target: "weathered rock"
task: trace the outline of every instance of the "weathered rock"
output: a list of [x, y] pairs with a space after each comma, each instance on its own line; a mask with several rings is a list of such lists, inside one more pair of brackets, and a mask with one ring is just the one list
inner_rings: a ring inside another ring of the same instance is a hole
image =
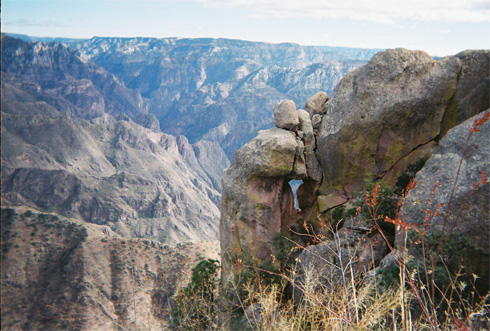
[[297, 110], [298, 114], [299, 124], [298, 134], [303, 134], [304, 136], [303, 140], [307, 146], [312, 146], [310, 147], [313, 151], [316, 148], [314, 132], [309, 114], [306, 110], [300, 109]]
[[279, 128], [290, 130], [295, 130], [299, 126], [299, 122], [298, 113], [295, 105], [293, 101], [289, 100], [284, 100], [276, 104], [274, 108], [274, 124]]
[[346, 285], [350, 283], [352, 275], [357, 278], [379, 263], [387, 253], [388, 249], [381, 235], [376, 230], [372, 229], [373, 224], [368, 222], [361, 222], [357, 220], [351, 219], [346, 222], [343, 228], [336, 233], [334, 239], [325, 241], [317, 245], [308, 247], [299, 255], [294, 284], [295, 299], [299, 299], [303, 293], [297, 288], [299, 287], [303, 289], [307, 288], [314, 291], [327, 287], [340, 285], [341, 284]]
[[269, 260], [271, 251], [270, 243], [275, 233], [280, 232], [282, 221], [281, 198], [290, 199], [290, 194], [283, 194], [284, 189], [288, 193], [288, 176], [292, 175], [297, 151], [297, 141], [294, 133], [278, 128], [260, 131], [257, 137], [242, 147], [236, 154], [230, 167], [222, 173], [222, 198], [220, 231], [222, 252], [225, 262], [231, 260], [233, 254], [242, 251], [248, 256]]
[[303, 179], [307, 177], [307, 173], [305, 155], [305, 146], [302, 140], [298, 137], [296, 137], [296, 143], [297, 145], [295, 158], [294, 169], [293, 167], [294, 178], [299, 179]]
[[320, 114], [315, 114], [314, 116], [313, 114], [311, 121], [312, 121], [312, 125], [315, 130], [319, 129], [321, 125], [322, 117]]
[[316, 114], [323, 114], [326, 112], [325, 105], [326, 103], [329, 99], [327, 93], [323, 92], [319, 92], [314, 95], [308, 99], [305, 105], [305, 110], [309, 112], [310, 116], [312, 116]]
[[[467, 272], [476, 274], [485, 279], [481, 282], [488, 284], [488, 262], [490, 251], [489, 245], [490, 211], [490, 187], [489, 183], [473, 186], [482, 180], [481, 171], [488, 177], [490, 166], [490, 122], [485, 123], [480, 127], [480, 131], [473, 133], [465, 150], [465, 144], [475, 120], [480, 118], [484, 115], [478, 115], [467, 120], [449, 131], [424, 167], [416, 176], [415, 180], [417, 184], [414, 189], [410, 191], [402, 208], [402, 212], [407, 222], [413, 222], [422, 230], [425, 216], [426, 203], [431, 197], [436, 180], [440, 185], [435, 190], [429, 209], [435, 211], [437, 204], [443, 204], [440, 210], [440, 215], [430, 218], [428, 232], [440, 233], [443, 229], [445, 233], [450, 233], [454, 227], [453, 234], [459, 239], [464, 239], [473, 245], [473, 254], [463, 261]], [[458, 181], [453, 196], [452, 192], [461, 160], [464, 154]], [[402, 239], [398, 235], [397, 243]], [[471, 248], [467, 247], [469, 253]]]
[[[234, 273], [233, 266], [234, 261], [241, 254], [250, 259], [256, 258], [263, 261], [272, 261], [272, 240], [277, 233], [287, 231], [288, 227], [296, 223], [298, 219], [298, 212], [294, 206], [294, 196], [288, 181], [292, 179], [304, 179], [298, 199], [304, 214], [316, 199], [315, 193], [318, 183], [308, 177], [308, 164], [305, 160], [305, 150], [313, 148], [314, 140], [311, 126], [307, 120], [302, 126], [303, 141], [294, 132], [278, 128], [274, 128], [259, 132], [258, 136], [239, 150], [236, 154], [230, 167], [224, 171], [222, 179], [222, 197], [220, 231], [223, 262], [222, 280], [225, 286]], [[306, 148], [303, 140], [308, 142]]]
[[[245, 145], [237, 152], [229, 169], [225, 171], [224, 176], [231, 171], [239, 172], [243, 179], [249, 179], [253, 177], [270, 177], [287, 176], [292, 172], [296, 150], [296, 138], [294, 133], [278, 128], [272, 128], [272, 129], [260, 131], [256, 137], [250, 142]], [[228, 181], [223, 180], [226, 185]]]
[[322, 171], [321, 166], [315, 154], [316, 144], [316, 139], [309, 115], [307, 111], [300, 109], [299, 108], [298, 112], [300, 124], [298, 132], [298, 135], [301, 135], [303, 141], [305, 146], [304, 152], [304, 156], [306, 164], [306, 168], [308, 177], [317, 182], [321, 182], [322, 176]]
[[477, 71], [488, 72], [488, 52], [467, 52], [454, 57], [450, 57], [434, 60], [425, 52], [396, 49], [378, 53], [367, 65], [352, 72], [337, 85], [333, 96], [326, 105], [327, 112], [323, 119], [318, 135], [317, 155], [324, 169], [324, 178], [320, 193], [324, 195], [332, 194], [345, 195], [352, 199], [352, 192], [361, 188], [366, 178], [376, 180], [383, 178], [387, 183], [393, 183], [406, 165], [415, 161], [424, 153], [430, 153], [438, 140], [448, 127], [455, 125], [469, 113], [477, 112], [488, 108], [488, 79], [483, 74], [476, 74]]
[[488, 108], [490, 100], [490, 78], [489, 74], [490, 54], [490, 50], [466, 50], [454, 56], [461, 61], [462, 65], [461, 71], [458, 79], [457, 88], [453, 99], [453, 103], [445, 114], [442, 126], [442, 133], [446, 133], [450, 129], [468, 118], [473, 116], [479, 112]]
[[344, 196], [337, 194], [333, 194], [329, 195], [319, 195], [317, 198], [319, 210], [319, 212], [324, 212], [336, 206], [343, 204], [348, 200], [346, 196]]

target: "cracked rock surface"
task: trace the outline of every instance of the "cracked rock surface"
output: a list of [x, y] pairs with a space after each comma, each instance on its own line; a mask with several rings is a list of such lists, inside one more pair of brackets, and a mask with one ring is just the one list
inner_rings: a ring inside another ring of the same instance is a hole
[[[346, 201], [353, 197], [353, 192], [362, 188], [365, 179], [374, 180], [382, 179], [392, 184], [407, 165], [432, 152], [440, 138], [452, 127], [475, 114], [488, 108], [489, 70], [489, 51], [467, 51], [456, 55], [435, 60], [425, 52], [396, 49], [379, 53], [366, 65], [352, 72], [339, 82], [332, 97], [326, 104], [326, 113], [323, 117], [318, 134], [318, 144], [316, 154], [322, 165], [324, 180], [319, 190], [321, 194], [333, 201]], [[330, 209], [333, 205], [324, 207]]]

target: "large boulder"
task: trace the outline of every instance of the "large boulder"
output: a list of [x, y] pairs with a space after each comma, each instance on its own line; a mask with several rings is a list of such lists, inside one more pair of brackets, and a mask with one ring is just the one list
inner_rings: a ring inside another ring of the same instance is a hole
[[[447, 130], [465, 119], [489, 107], [488, 86], [489, 51], [469, 51], [450, 57], [434, 60], [426, 52], [395, 49], [379, 53], [366, 65], [350, 73], [337, 86], [332, 97], [326, 104], [326, 112], [319, 128], [316, 154], [322, 165], [324, 177], [319, 193], [331, 201], [346, 201], [353, 197], [353, 192], [360, 189], [364, 184], [365, 179], [376, 180], [383, 179], [389, 183], [393, 183], [407, 165], [430, 153]], [[335, 206], [326, 206], [327, 210]]]
[[326, 103], [329, 99], [327, 93], [326, 93], [322, 91], [317, 93], [308, 99], [305, 105], [305, 110], [312, 116], [316, 114], [324, 114], [325, 112], [325, 107]]
[[[490, 225], [490, 185], [482, 182], [482, 173], [486, 176], [490, 176], [490, 122], [485, 123], [479, 128], [480, 132], [474, 132], [467, 143], [468, 138], [475, 120], [479, 119], [484, 115], [478, 115], [467, 120], [449, 131], [420, 172], [415, 176], [416, 186], [409, 193], [406, 199], [401, 212], [406, 222], [413, 222], [421, 231], [426, 226], [426, 232], [438, 234], [443, 231], [447, 234], [451, 233], [460, 240], [464, 240], [474, 247], [472, 251], [469, 246], [465, 248], [471, 256], [464, 259], [463, 263], [466, 268], [466, 272], [473, 273], [483, 278], [488, 290], [488, 265], [490, 250], [490, 237], [489, 233]], [[426, 219], [426, 208], [435, 213], [438, 204], [442, 204], [439, 210], [440, 214]], [[397, 235], [397, 243], [401, 241], [400, 235]], [[453, 188], [457, 177], [458, 179], [453, 194]], [[435, 186], [437, 181], [441, 186]], [[430, 205], [425, 205], [430, 199]]]
[[[271, 247], [271, 240], [276, 233], [281, 231], [283, 214], [289, 214], [292, 210], [281, 210], [282, 199], [291, 200], [292, 193], [288, 183], [290, 179], [295, 178], [294, 167], [297, 150], [297, 142], [295, 134], [289, 131], [277, 128], [273, 128], [265, 131], [260, 131], [257, 137], [242, 147], [236, 154], [230, 167], [223, 172], [222, 181], [222, 197], [220, 231], [222, 253], [224, 260], [223, 264], [230, 260], [235, 253], [242, 252], [248, 256], [263, 259], [270, 259]], [[288, 209], [294, 208], [293, 201]]]

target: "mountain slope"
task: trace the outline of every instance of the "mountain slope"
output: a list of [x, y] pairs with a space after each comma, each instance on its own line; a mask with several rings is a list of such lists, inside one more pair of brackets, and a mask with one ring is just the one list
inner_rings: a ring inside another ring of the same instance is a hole
[[108, 224], [121, 235], [153, 238], [166, 242], [176, 242], [187, 239], [212, 239], [216, 237], [219, 197], [218, 193], [193, 154], [186, 155], [192, 148], [184, 137], [175, 137], [150, 131], [132, 122], [117, 121], [106, 115], [106, 122], [90, 121], [76, 118], [60, 117], [26, 116], [2, 113], [2, 204], [28, 205], [98, 224]]
[[[77, 51], [60, 43], [28, 42], [2, 35], [2, 85], [12, 85], [16, 90], [25, 92], [32, 95], [37, 101], [43, 101], [60, 111], [65, 113], [88, 119], [94, 118], [106, 113], [114, 115], [126, 114], [132, 116], [140, 111], [143, 104], [143, 100], [138, 91], [129, 89], [112, 74], [94, 64], [81, 59]], [[8, 101], [24, 102], [22, 93], [16, 92]]]
[[130, 120], [127, 115], [138, 114], [135, 118], [143, 122], [145, 117], [135, 103], [141, 100], [137, 91], [129, 90], [112, 75], [96, 65], [82, 61], [75, 51], [59, 43], [29, 43], [2, 36], [2, 181], [2, 205], [25, 205], [98, 224], [107, 224], [121, 235], [153, 238], [166, 242], [216, 238], [219, 209], [219, 186], [218, 171], [228, 164], [223, 152], [214, 146], [215, 162], [211, 166], [204, 161], [210, 151], [203, 150], [210, 144], [200, 144], [199, 159], [185, 137], [176, 137], [159, 132], [149, 118], [148, 125], [153, 131]]

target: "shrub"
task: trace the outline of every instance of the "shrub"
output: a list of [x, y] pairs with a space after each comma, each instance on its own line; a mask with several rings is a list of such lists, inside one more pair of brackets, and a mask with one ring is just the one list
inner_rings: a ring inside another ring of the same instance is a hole
[[406, 170], [398, 177], [395, 184], [394, 193], [397, 195], [402, 196], [403, 192], [407, 187], [412, 179], [414, 178], [418, 171], [420, 171], [428, 160], [428, 157], [422, 157], [417, 161], [408, 165]]
[[171, 330], [199, 330], [212, 329], [216, 327], [217, 323], [216, 294], [218, 282], [218, 271], [220, 267], [218, 261], [210, 259], [200, 262], [192, 271], [192, 276], [191, 281], [187, 287], [178, 295], [172, 308], [172, 318], [169, 325]]

